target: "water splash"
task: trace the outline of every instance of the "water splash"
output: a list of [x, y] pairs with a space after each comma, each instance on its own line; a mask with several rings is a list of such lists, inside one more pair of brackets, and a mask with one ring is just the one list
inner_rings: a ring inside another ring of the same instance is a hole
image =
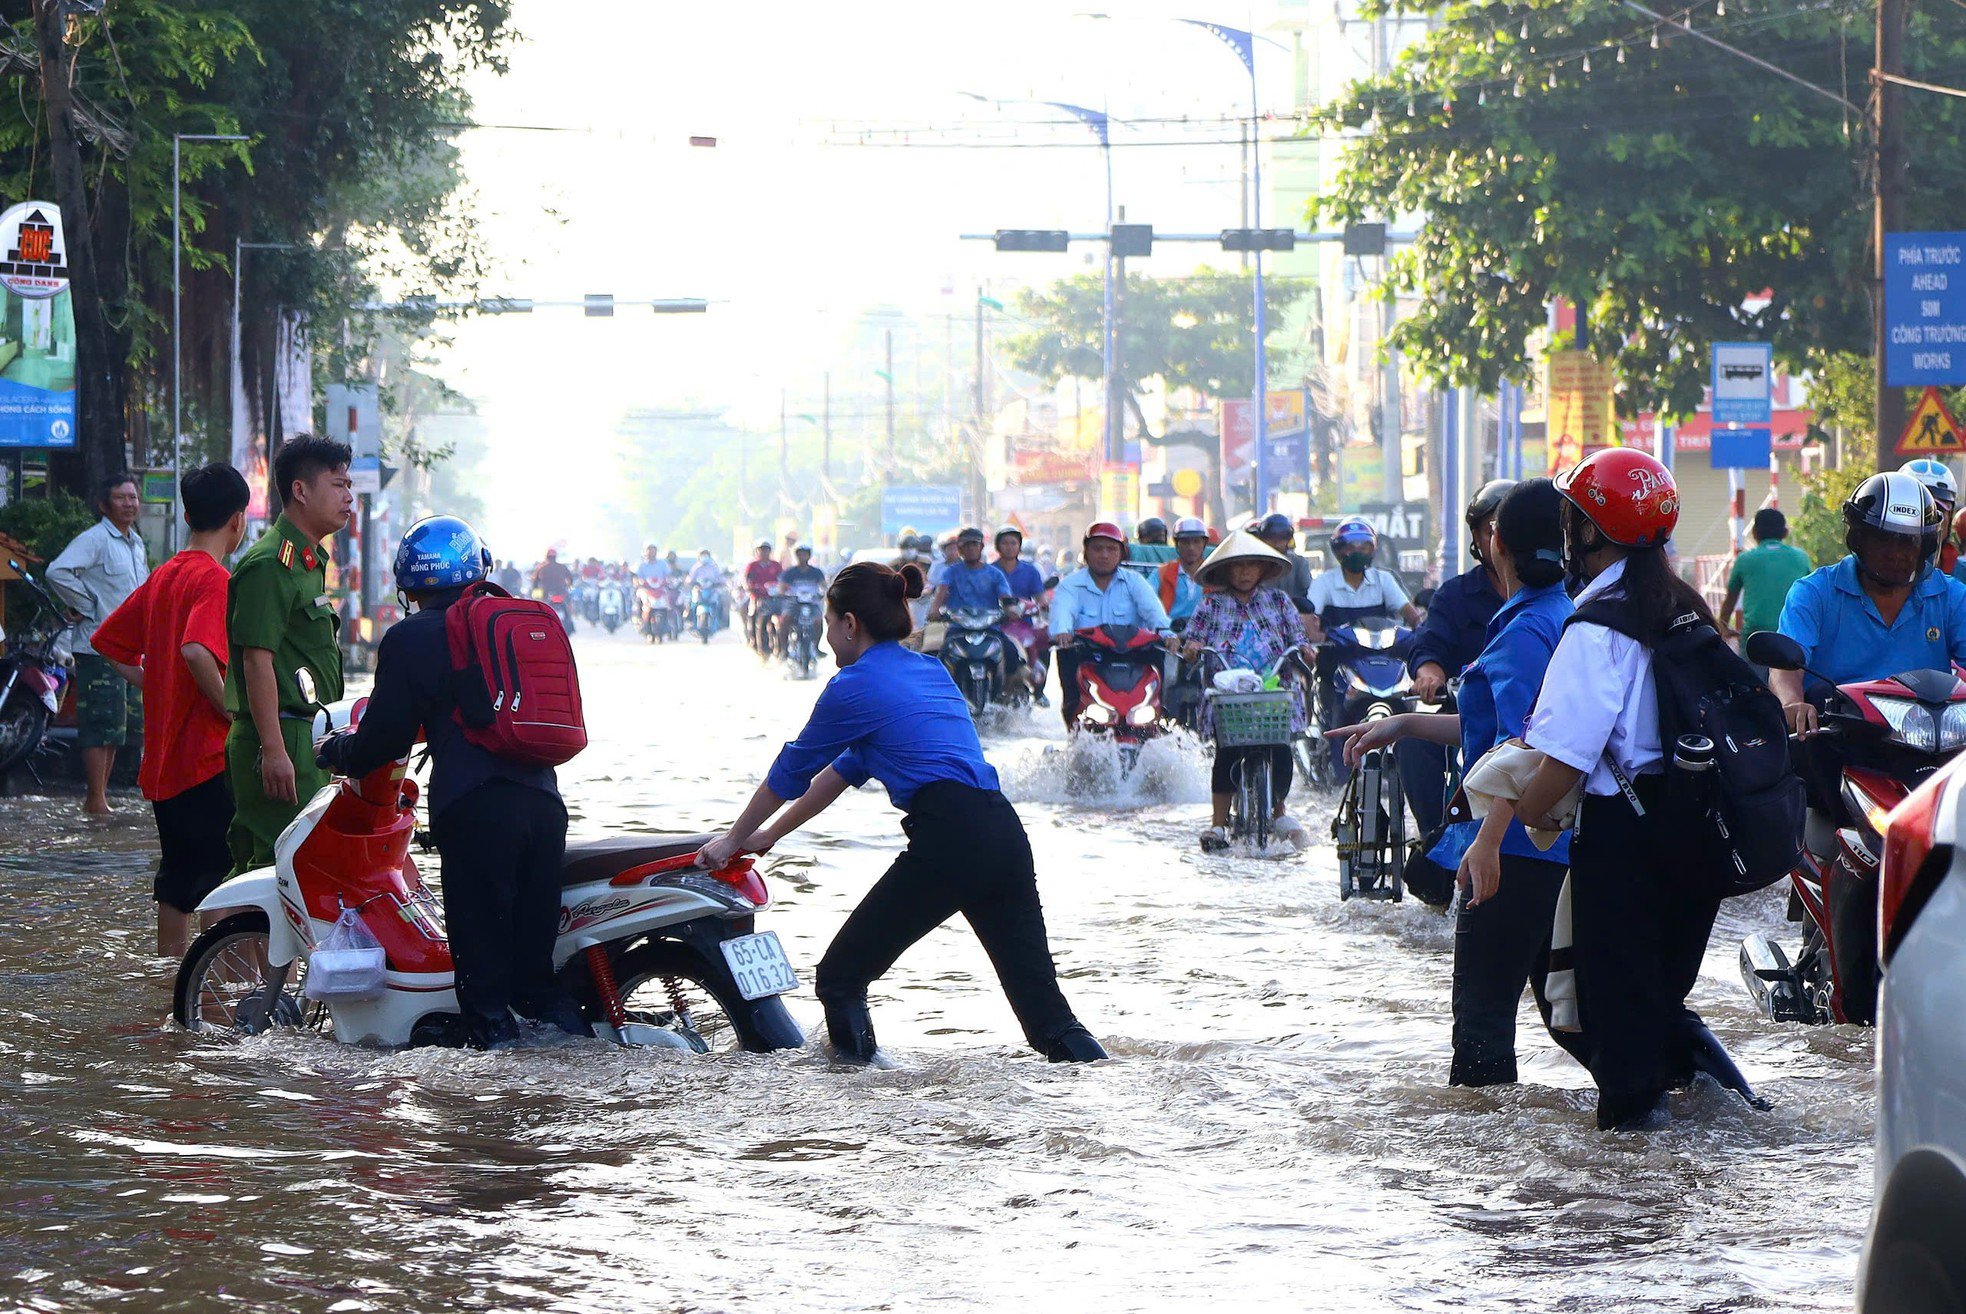
[[1178, 729], [1141, 745], [1137, 751], [1105, 737], [1079, 733], [1062, 743], [1023, 744], [996, 762], [1005, 795], [1016, 802], [1052, 803], [1078, 807], [1123, 810], [1171, 804], [1207, 803], [1210, 761], [1200, 740]]

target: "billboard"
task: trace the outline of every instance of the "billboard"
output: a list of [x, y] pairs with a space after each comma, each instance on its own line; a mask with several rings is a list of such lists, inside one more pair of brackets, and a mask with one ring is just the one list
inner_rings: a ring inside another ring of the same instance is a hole
[[67, 448], [76, 444], [76, 342], [60, 209], [48, 202], [26, 202], [0, 213], [0, 447]]
[[891, 542], [905, 529], [936, 536], [961, 527], [961, 489], [954, 485], [917, 485], [913, 486], [888, 486], [882, 493], [882, 537]]
[[1547, 362], [1547, 431], [1549, 468], [1554, 472], [1574, 464], [1590, 451], [1621, 443], [1613, 401], [1614, 373], [1609, 365], [1598, 361], [1587, 351], [1552, 352]]

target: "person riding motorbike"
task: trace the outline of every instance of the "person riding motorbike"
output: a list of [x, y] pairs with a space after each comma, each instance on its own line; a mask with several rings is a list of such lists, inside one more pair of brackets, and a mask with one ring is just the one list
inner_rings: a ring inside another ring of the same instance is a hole
[[700, 548], [695, 563], [689, 571], [687, 580], [691, 588], [714, 592], [717, 599], [718, 614], [716, 620], [716, 629], [728, 627], [728, 598], [720, 591], [727, 574], [716, 561], [708, 548]]
[[643, 561], [636, 566], [635, 571], [636, 577], [646, 583], [652, 584], [668, 577], [671, 572], [674, 554], [670, 553], [670, 560], [666, 561], [660, 556], [658, 547], [652, 543], [645, 547]]
[[992, 542], [998, 555], [994, 564], [1003, 573], [1010, 586], [1011, 594], [1026, 610], [1031, 635], [1028, 656], [1033, 701], [1041, 708], [1050, 705], [1043, 691], [1048, 665], [1049, 639], [1044, 615], [1040, 614], [1046, 590], [1045, 576], [1039, 565], [1022, 558], [1023, 534], [1015, 525], [1005, 524], [996, 531]]
[[[1344, 519], [1332, 532], [1330, 544], [1338, 565], [1313, 579], [1307, 597], [1309, 611], [1304, 625], [1312, 643], [1324, 643], [1326, 626], [1343, 626], [1370, 616], [1396, 616], [1408, 626], [1416, 625], [1420, 615], [1395, 576], [1372, 564], [1377, 544], [1375, 529], [1360, 517]], [[1333, 661], [1321, 649], [1317, 665], [1320, 686], [1325, 690], [1327, 708], [1335, 704], [1330, 683], [1337, 673]]]
[[[999, 614], [1016, 599], [1008, 580], [996, 566], [983, 562], [984, 536], [980, 528], [966, 526], [957, 534], [958, 561], [944, 572], [933, 591], [928, 612], [929, 620], [941, 619], [947, 610], [990, 612]], [[1004, 643], [1006, 668], [1003, 672], [1006, 688], [1023, 665], [1015, 643]]]
[[1172, 626], [1178, 633], [1194, 613], [1202, 597], [1201, 570], [1210, 546], [1208, 530], [1200, 519], [1189, 517], [1178, 520], [1173, 533], [1176, 556], [1159, 567], [1157, 574], [1159, 597], [1169, 615]]
[[394, 557], [394, 580], [416, 609], [386, 632], [377, 651], [374, 686], [357, 728], [324, 740], [319, 753], [342, 776], [360, 777], [408, 754], [421, 732], [433, 763], [428, 794], [431, 831], [443, 863], [446, 930], [456, 969], [456, 993], [470, 1045], [503, 1048], [522, 1039], [511, 1012], [582, 1037], [593, 1034], [578, 1005], [556, 978], [552, 956], [557, 931], [567, 815], [553, 770], [498, 757], [467, 739], [459, 719], [445, 613], [470, 586], [483, 578], [491, 560], [472, 527], [456, 517], [434, 515], [411, 525]]
[[1294, 525], [1289, 517], [1281, 513], [1272, 513], [1247, 528], [1257, 538], [1286, 557], [1291, 562], [1291, 572], [1277, 584], [1291, 597], [1300, 614], [1310, 614], [1309, 594], [1314, 572], [1310, 560], [1294, 550]]
[[1111, 521], [1099, 521], [1089, 527], [1080, 546], [1086, 564], [1060, 581], [1054, 593], [1048, 625], [1061, 689], [1060, 705], [1066, 727], [1075, 726], [1080, 711], [1077, 675], [1084, 656], [1071, 641], [1074, 631], [1112, 625], [1152, 630], [1169, 639], [1172, 634], [1168, 618], [1151, 584], [1138, 573], [1120, 569], [1127, 545], [1122, 531]]
[[1949, 467], [1942, 461], [1932, 458], [1913, 458], [1900, 467], [1900, 472], [1913, 475], [1938, 505], [1945, 518], [1937, 564], [1940, 574], [1953, 575], [1961, 557], [1953, 528], [1954, 515], [1958, 504], [1958, 484]]
[[573, 571], [558, 559], [557, 549], [548, 548], [542, 562], [535, 568], [532, 578], [532, 588], [550, 602], [557, 596], [560, 600], [556, 605], [564, 627], [569, 634], [574, 633], [575, 623], [571, 603], [571, 593], [575, 579]]
[[746, 639], [763, 658], [769, 656], [769, 637], [776, 615], [782, 610], [773, 594], [782, 572], [782, 565], [772, 557], [773, 546], [769, 538], [760, 538], [754, 546], [754, 560], [745, 566], [743, 576], [748, 603]]
[[[1435, 591], [1424, 621], [1414, 634], [1408, 664], [1413, 680], [1413, 694], [1421, 703], [1440, 703], [1449, 684], [1479, 655], [1486, 642], [1488, 626], [1503, 603], [1499, 579], [1490, 550], [1497, 509], [1516, 481], [1499, 479], [1482, 486], [1464, 512], [1470, 553], [1476, 564], [1472, 569], [1442, 582]], [[1447, 746], [1418, 739], [1401, 739], [1395, 753], [1406, 795], [1421, 834], [1430, 834], [1441, 824], [1447, 768]]]
[[1142, 521], [1136, 526], [1134, 542], [1129, 545], [1126, 559], [1131, 563], [1146, 563], [1154, 567], [1176, 559], [1176, 549], [1169, 545], [1169, 533], [1167, 524], [1161, 517], [1153, 516]]
[[783, 658], [790, 650], [796, 613], [789, 603], [791, 591], [798, 586], [816, 587], [823, 592], [827, 582], [825, 571], [812, 563], [813, 548], [800, 542], [793, 549], [795, 564], [785, 568], [779, 578], [778, 590], [784, 601], [775, 627], [776, 651]]

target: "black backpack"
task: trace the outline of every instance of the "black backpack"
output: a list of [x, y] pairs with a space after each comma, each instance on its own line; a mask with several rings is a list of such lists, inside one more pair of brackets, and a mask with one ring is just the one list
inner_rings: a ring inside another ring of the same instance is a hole
[[[1662, 638], [1650, 643], [1666, 771], [1659, 811], [1689, 859], [1682, 874], [1685, 884], [1723, 898], [1762, 889], [1787, 875], [1799, 863], [1805, 811], [1805, 788], [1791, 761], [1787, 724], [1778, 699], [1712, 626], [1690, 612], [1673, 621]], [[1626, 600], [1617, 597], [1594, 600], [1576, 611], [1567, 623], [1596, 623], [1647, 643]], [[1689, 771], [1680, 762], [1676, 747], [1687, 736], [1711, 741], [1711, 768]]]

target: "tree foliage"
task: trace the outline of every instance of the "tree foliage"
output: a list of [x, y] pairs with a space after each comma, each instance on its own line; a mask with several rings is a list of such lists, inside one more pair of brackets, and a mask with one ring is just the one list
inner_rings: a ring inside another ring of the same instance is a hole
[[[1460, 0], [1446, 4], [1395, 3], [1431, 14], [1436, 26], [1385, 76], [1355, 84], [1329, 111], [1325, 126], [1356, 135], [1329, 193], [1312, 208], [1331, 220], [1424, 214], [1420, 239], [1394, 259], [1386, 291], [1422, 291], [1421, 305], [1393, 334], [1398, 349], [1433, 378], [1485, 388], [1528, 374], [1527, 343], [1555, 297], [1583, 306], [1591, 342], [1619, 366], [1622, 408], [1688, 413], [1698, 404], [1711, 340], [1768, 340], [1791, 370], [1833, 351], [1868, 351], [1870, 329], [1870, 137], [1865, 116], [1612, 0]], [[1683, 12], [1695, 28], [1859, 104], [1875, 31], [1865, 0], [1702, 0]], [[1906, 92], [1910, 228], [1951, 226], [1966, 204], [1966, 161], [1956, 147], [1966, 127], [1966, 100]], [[1946, 84], [1966, 65], [1966, 9], [1938, 4], [1914, 8], [1906, 49], [1908, 76]]]
[[[1167, 388], [1190, 388], [1216, 398], [1248, 397], [1254, 390], [1254, 370], [1251, 328], [1253, 288], [1251, 279], [1221, 273], [1162, 279], [1129, 273], [1124, 286], [1117, 368], [1130, 408], [1143, 431], [1137, 393], [1142, 382], [1159, 379]], [[1052, 382], [1065, 378], [1103, 378], [1103, 280], [1098, 274], [1082, 274], [1018, 292], [1013, 308], [1028, 326], [1004, 340], [1003, 349], [1014, 367]], [[1267, 322], [1275, 326], [1303, 292], [1303, 285], [1276, 281], [1264, 285]], [[1273, 353], [1268, 361], [1272, 377], [1284, 377], [1290, 363]]]

